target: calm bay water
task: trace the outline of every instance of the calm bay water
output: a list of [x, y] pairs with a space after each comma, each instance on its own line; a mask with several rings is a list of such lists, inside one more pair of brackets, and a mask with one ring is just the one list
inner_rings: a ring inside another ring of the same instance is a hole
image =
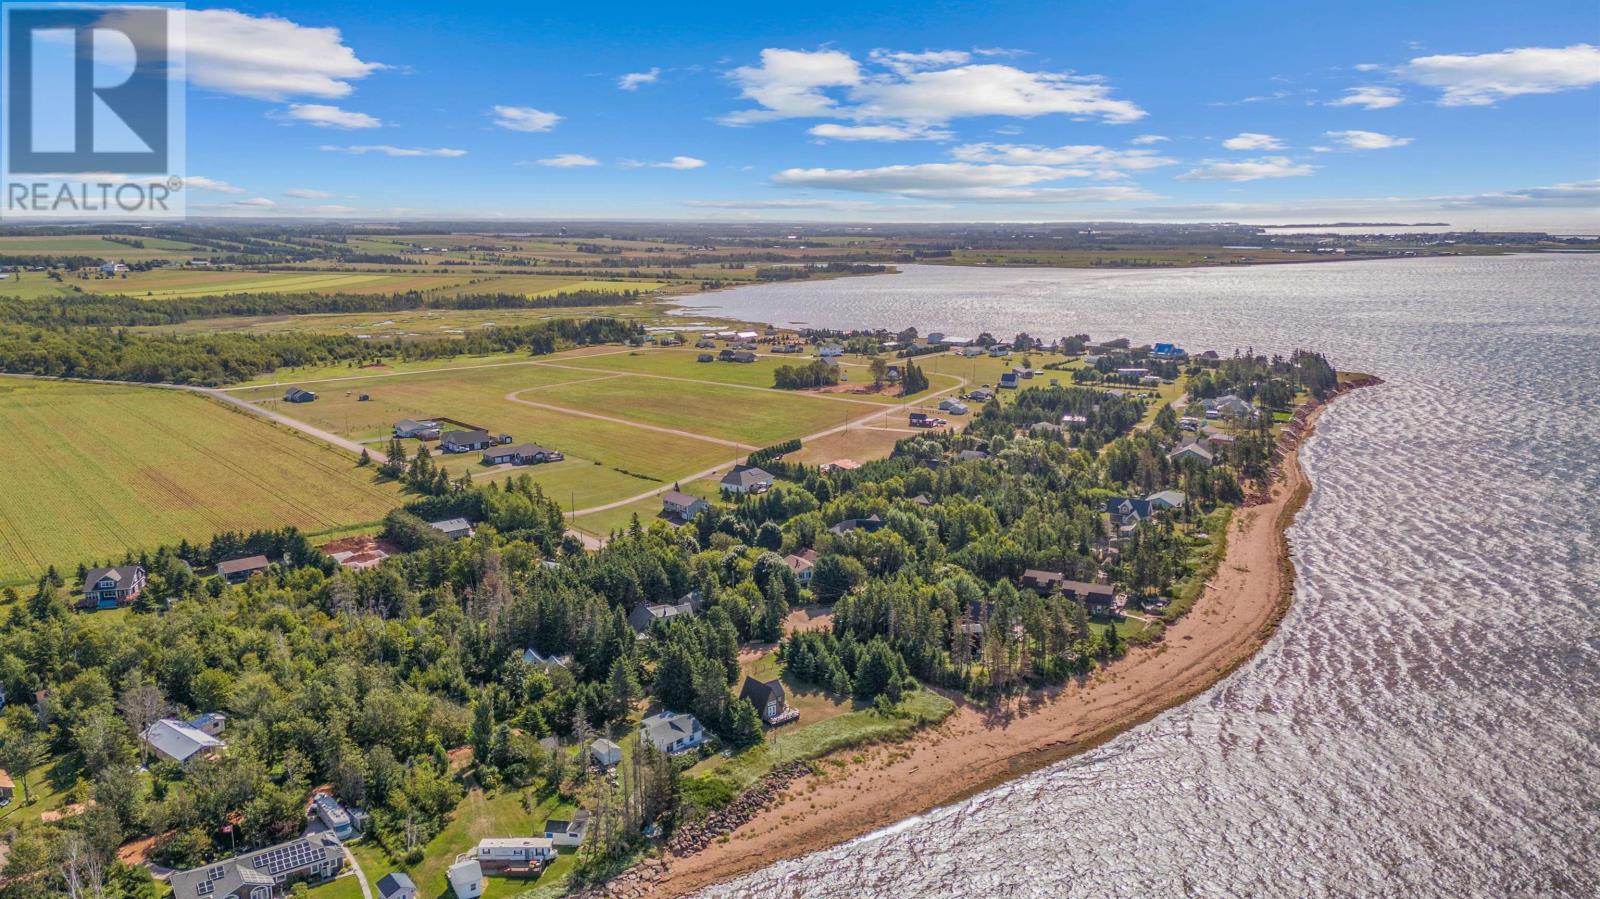
[[1289, 535], [1299, 579], [1294, 608], [1269, 646], [1221, 685], [1098, 749], [870, 837], [773, 867], [707, 892], [709, 896], [823, 897], [1198, 896], [1600, 896], [1600, 257], [1515, 256], [1176, 271], [1116, 272], [909, 267], [900, 275], [752, 287], [688, 300], [745, 319], [839, 327], [915, 327], [954, 334], [1127, 336], [1141, 342], [1169, 338], [1191, 348], [1321, 349], [1340, 367], [1380, 374], [1388, 384], [1353, 394], [1329, 409], [1303, 456], [1317, 488]]

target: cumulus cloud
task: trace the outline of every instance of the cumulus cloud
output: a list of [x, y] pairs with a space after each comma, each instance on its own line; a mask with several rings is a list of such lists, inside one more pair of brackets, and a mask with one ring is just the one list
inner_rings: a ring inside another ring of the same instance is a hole
[[1328, 106], [1357, 106], [1370, 110], [1389, 108], [1403, 103], [1403, 98], [1396, 88], [1381, 86], [1360, 86], [1347, 89], [1343, 97], [1327, 102]]
[[1413, 138], [1391, 136], [1377, 132], [1360, 130], [1326, 131], [1326, 136], [1345, 149], [1363, 150], [1382, 149], [1404, 146], [1413, 142]]
[[660, 67], [653, 67], [644, 72], [627, 73], [617, 78], [617, 85], [620, 90], [633, 91], [644, 85], [656, 83], [661, 72]]
[[1152, 145], [1163, 142], [1168, 142], [1170, 138], [1162, 135], [1154, 134], [1144, 134], [1135, 137], [1129, 142], [1135, 145]]
[[1075, 171], [1102, 177], [1120, 177], [1124, 171], [1151, 169], [1173, 164], [1178, 160], [1161, 156], [1154, 150], [1142, 149], [1120, 150], [1098, 145], [1067, 145], [1055, 147], [1012, 144], [974, 143], [956, 147], [951, 152], [952, 157], [965, 162], [983, 162], [1016, 165], [1066, 166], [1079, 167]]
[[1241, 161], [1211, 160], [1203, 161], [1200, 165], [1177, 177], [1179, 181], [1223, 181], [1242, 182], [1273, 178], [1304, 176], [1312, 174], [1315, 168], [1309, 164], [1297, 163], [1287, 157], [1275, 156]]
[[707, 164], [704, 160], [684, 155], [677, 155], [666, 161], [652, 162], [647, 162], [635, 160], [625, 160], [620, 164], [626, 168], [652, 168], [678, 170], [689, 170], [701, 168]]
[[[290, 97], [342, 98], [352, 92], [352, 83], [386, 67], [381, 64], [365, 61], [346, 45], [337, 27], [306, 27], [279, 16], [255, 16], [227, 9], [177, 11], [184, 15], [182, 34], [184, 76], [198, 88], [269, 100], [283, 100]], [[136, 26], [131, 37], [136, 44], [152, 43], [157, 37], [142, 34]], [[117, 24], [118, 12], [106, 14], [113, 24]]]
[[1101, 78], [1064, 72], [1030, 72], [1005, 64], [974, 62], [966, 51], [925, 51], [917, 53], [877, 50], [869, 54], [870, 70], [846, 52], [835, 50], [802, 51], [771, 48], [762, 51], [760, 65], [739, 67], [728, 74], [745, 97], [758, 105], [720, 117], [722, 124], [743, 125], [788, 118], [835, 118], [867, 123], [938, 125], [956, 118], [993, 115], [1021, 117], [1062, 114], [1114, 123], [1132, 122], [1147, 114], [1137, 104], [1116, 98]]
[[1152, 195], [1132, 186], [1069, 188], [1043, 187], [1039, 185], [1069, 177], [1074, 173], [1049, 166], [985, 164], [959, 162], [887, 166], [864, 169], [790, 168], [773, 175], [773, 182], [781, 186], [814, 188], [894, 195], [913, 198], [975, 200], [1002, 202], [1096, 202], [1149, 199]]
[[334, 195], [330, 192], [321, 190], [305, 188], [291, 188], [282, 192], [287, 196], [302, 199], [327, 199]]
[[459, 157], [467, 155], [467, 151], [453, 148], [408, 148], [389, 145], [360, 145], [344, 146], [324, 145], [319, 149], [329, 152], [340, 152], [356, 155], [378, 154], [393, 157]]
[[361, 129], [381, 127], [382, 122], [375, 117], [365, 113], [345, 110], [335, 106], [323, 104], [291, 104], [283, 114], [287, 118], [321, 127], [348, 129]]
[[244, 207], [267, 208], [277, 207], [277, 203], [270, 199], [262, 197], [256, 197], [256, 198], [234, 201], [232, 205]]
[[597, 166], [601, 164], [598, 160], [583, 154], [567, 153], [536, 160], [535, 164], [548, 167], [564, 168], [585, 167]]
[[808, 129], [808, 133], [817, 137], [836, 140], [867, 141], [944, 140], [954, 137], [952, 132], [941, 128], [919, 125], [874, 124], [866, 125], [847, 125], [835, 123], [823, 123]]
[[1564, 183], [1548, 186], [1462, 196], [1448, 196], [1432, 198], [1446, 208], [1572, 207], [1592, 209], [1600, 208], [1600, 178], [1582, 181]]
[[494, 124], [504, 129], [522, 132], [547, 132], [562, 120], [562, 116], [530, 107], [497, 105], [492, 108]]
[[1269, 134], [1246, 132], [1242, 132], [1234, 137], [1227, 139], [1222, 142], [1223, 147], [1230, 150], [1251, 151], [1284, 149], [1284, 145], [1280, 139]]
[[1480, 54], [1443, 54], [1415, 58], [1398, 70], [1398, 74], [1414, 82], [1441, 89], [1440, 106], [1476, 106], [1491, 105], [1504, 98], [1529, 94], [1545, 94], [1585, 88], [1600, 83], [1600, 48], [1589, 44], [1576, 44], [1563, 48], [1527, 47]]

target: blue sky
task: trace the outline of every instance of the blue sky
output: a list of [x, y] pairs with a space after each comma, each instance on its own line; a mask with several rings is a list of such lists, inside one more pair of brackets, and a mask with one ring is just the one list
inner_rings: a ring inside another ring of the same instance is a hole
[[975, 3], [639, 4], [354, 3], [321, 1], [190, 8], [188, 159], [191, 214], [947, 221], [1008, 220], [1450, 221], [1461, 226], [1595, 229], [1600, 220], [1600, 16], [1593, 2], [1502, 3], [1234, 4]]

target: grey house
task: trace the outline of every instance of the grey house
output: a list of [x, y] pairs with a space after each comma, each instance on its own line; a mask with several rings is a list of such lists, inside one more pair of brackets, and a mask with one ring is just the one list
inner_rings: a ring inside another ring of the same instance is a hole
[[344, 863], [344, 848], [331, 834], [304, 837], [201, 867], [172, 874], [169, 883], [174, 899], [275, 899], [287, 895], [289, 886], [298, 881], [319, 882], [335, 877]]

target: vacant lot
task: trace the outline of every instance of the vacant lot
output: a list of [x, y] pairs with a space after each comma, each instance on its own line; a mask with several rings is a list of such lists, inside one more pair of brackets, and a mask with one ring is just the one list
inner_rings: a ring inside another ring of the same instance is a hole
[[293, 525], [314, 533], [377, 520], [400, 500], [398, 489], [376, 483], [345, 454], [194, 394], [146, 387], [55, 383], [3, 377], [0, 381], [0, 419], [7, 423], [7, 437], [0, 450], [0, 583], [26, 582], [52, 563], [69, 572], [80, 562], [106, 560], [183, 538], [205, 539], [220, 531]]

